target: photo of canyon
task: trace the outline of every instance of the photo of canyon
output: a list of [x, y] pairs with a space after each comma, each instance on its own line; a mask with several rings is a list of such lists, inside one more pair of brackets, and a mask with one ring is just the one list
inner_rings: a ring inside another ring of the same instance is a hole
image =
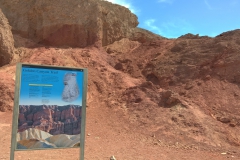
[[81, 120], [81, 106], [77, 105], [66, 105], [62, 106], [52, 105], [20, 105], [19, 108], [18, 126], [17, 139], [17, 149], [42, 149], [59, 148], [80, 147]]

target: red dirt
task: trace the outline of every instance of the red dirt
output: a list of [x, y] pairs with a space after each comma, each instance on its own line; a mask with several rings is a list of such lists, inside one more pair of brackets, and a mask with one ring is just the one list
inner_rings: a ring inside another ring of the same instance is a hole
[[[182, 38], [175, 40], [160, 39], [143, 43], [128, 41], [116, 43], [105, 47], [106, 50], [92, 46], [85, 48], [59, 48], [39, 46], [35, 43], [33, 48], [18, 47], [19, 55], [15, 60], [21, 62], [74, 67], [87, 67], [89, 71], [87, 110], [86, 138], [85, 159], [109, 159], [112, 154], [118, 159], [158, 160], [188, 159], [201, 160], [213, 159], [217, 160], [230, 159], [240, 159], [240, 139], [239, 135], [240, 119], [239, 98], [240, 94], [238, 77], [239, 59], [239, 44], [235, 43], [240, 39], [233, 34], [230, 40], [226, 38], [230, 35], [224, 35], [214, 39], [205, 37], [193, 39], [186, 39]], [[78, 158], [79, 150], [75, 149], [68, 149], [64, 150], [33, 151], [25, 152], [16, 152], [16, 159], [43, 159], [70, 160]], [[9, 159], [12, 114], [8, 112], [0, 112], [1, 143], [0, 150], [0, 159]], [[1, 87], [5, 84], [5, 89], [1, 91], [1, 102], [12, 104], [12, 96], [14, 87], [13, 80], [15, 72], [15, 62], [0, 69], [1, 77], [0, 81]], [[18, 44], [26, 44], [33, 45], [32, 42], [27, 43], [25, 39], [15, 36]], [[1, 107], [3, 111], [12, 110], [11, 105]], [[123, 44], [127, 47], [123, 50]]]

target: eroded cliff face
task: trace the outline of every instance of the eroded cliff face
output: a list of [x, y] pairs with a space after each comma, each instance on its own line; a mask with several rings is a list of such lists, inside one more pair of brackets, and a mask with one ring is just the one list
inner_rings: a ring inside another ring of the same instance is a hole
[[34, 39], [36, 42], [48, 45], [59, 46], [84, 47], [94, 44], [105, 46], [130, 35], [132, 30], [138, 25], [137, 17], [133, 14], [127, 8], [104, 1], [94, 0], [71, 0], [67, 1], [63, 0], [54, 1], [44, 0], [24, 0], [18, 1], [0, 1], [0, 7], [8, 19], [14, 33], [17, 33], [24, 37]]
[[62, 106], [48, 106], [44, 105], [38, 106], [31, 105], [25, 106], [21, 105], [19, 107], [18, 132], [22, 132], [30, 128], [33, 128], [41, 130], [49, 133], [53, 135], [61, 134], [65, 134], [72, 135], [80, 134], [81, 124], [81, 107], [79, 106], [74, 105]]
[[13, 36], [11, 31], [11, 27], [8, 23], [8, 21], [4, 14], [2, 12], [0, 8], [0, 67], [4, 65], [9, 63], [13, 57], [14, 51], [14, 43]]

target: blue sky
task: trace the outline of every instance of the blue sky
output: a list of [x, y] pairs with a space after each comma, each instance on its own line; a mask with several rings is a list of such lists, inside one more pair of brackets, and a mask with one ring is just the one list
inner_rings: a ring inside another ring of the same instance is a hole
[[176, 38], [187, 33], [198, 34], [201, 36], [207, 35], [208, 36], [213, 37], [227, 31], [236, 29], [240, 29], [240, 0], [106, 0], [114, 3], [119, 4], [128, 8], [138, 17], [139, 23], [138, 27], [146, 29], [151, 31], [162, 36], [169, 38]]

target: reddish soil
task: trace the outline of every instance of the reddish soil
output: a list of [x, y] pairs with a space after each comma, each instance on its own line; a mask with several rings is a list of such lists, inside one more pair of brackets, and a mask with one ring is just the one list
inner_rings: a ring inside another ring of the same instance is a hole
[[[14, 85], [15, 62], [20, 62], [61, 66], [84, 67], [89, 68], [86, 133], [85, 159], [109, 159], [113, 154], [117, 160], [123, 159], [130, 160], [136, 159], [141, 160], [182, 160], [186, 159], [201, 160], [207, 160], [240, 159], [240, 137], [239, 133], [240, 121], [240, 111], [239, 104], [240, 88], [239, 53], [240, 45], [238, 35], [239, 31], [232, 31], [215, 38], [201, 37], [184, 37], [174, 40], [158, 39], [142, 43], [130, 41], [125, 39], [103, 48], [92, 46], [85, 48], [58, 48], [41, 46], [15, 35], [15, 45], [19, 53], [12, 64], [0, 68], [1, 100], [1, 110], [6, 112], [0, 112], [1, 143], [0, 150], [0, 159], [9, 159], [11, 130], [11, 125]], [[15, 153], [16, 159], [29, 159], [33, 160], [43, 159], [70, 160], [77, 159], [79, 155], [79, 149], [68, 149], [64, 150], [54, 150], [19, 152]]]
[[[113, 155], [118, 159], [127, 159], [132, 160], [136, 159], [145, 160], [156, 160], [160, 159], [165, 160], [179, 160], [177, 159], [186, 160], [190, 159], [203, 160], [213, 159], [215, 160], [238, 159], [239, 155], [236, 151], [232, 150], [228, 150], [211, 148], [207, 148], [203, 150], [196, 148], [181, 148], [177, 146], [171, 145], [173, 146], [164, 145], [157, 141], [155, 137], [151, 136], [144, 136], [140, 134], [136, 133], [131, 133], [124, 131], [123, 126], [119, 126], [120, 122], [112, 121], [116, 116], [117, 114], [108, 109], [104, 109], [100, 111], [100, 113], [96, 113], [96, 108], [94, 107], [88, 109], [87, 128], [86, 132], [89, 136], [86, 136], [85, 153], [85, 160], [97, 159], [102, 160], [106, 159], [106, 160], [110, 159], [110, 156]], [[31, 151], [19, 151], [15, 152], [15, 160], [25, 159], [36, 160], [42, 159], [61, 160], [69, 160], [78, 159], [79, 155], [79, 149], [55, 149], [57, 150]], [[11, 123], [12, 113], [0, 112], [1, 117], [0, 122], [1, 134], [0, 159], [7, 160], [9, 159], [10, 152], [11, 130]], [[220, 154], [222, 153], [228, 153], [226, 154]], [[112, 122], [111, 124], [108, 123]]]

